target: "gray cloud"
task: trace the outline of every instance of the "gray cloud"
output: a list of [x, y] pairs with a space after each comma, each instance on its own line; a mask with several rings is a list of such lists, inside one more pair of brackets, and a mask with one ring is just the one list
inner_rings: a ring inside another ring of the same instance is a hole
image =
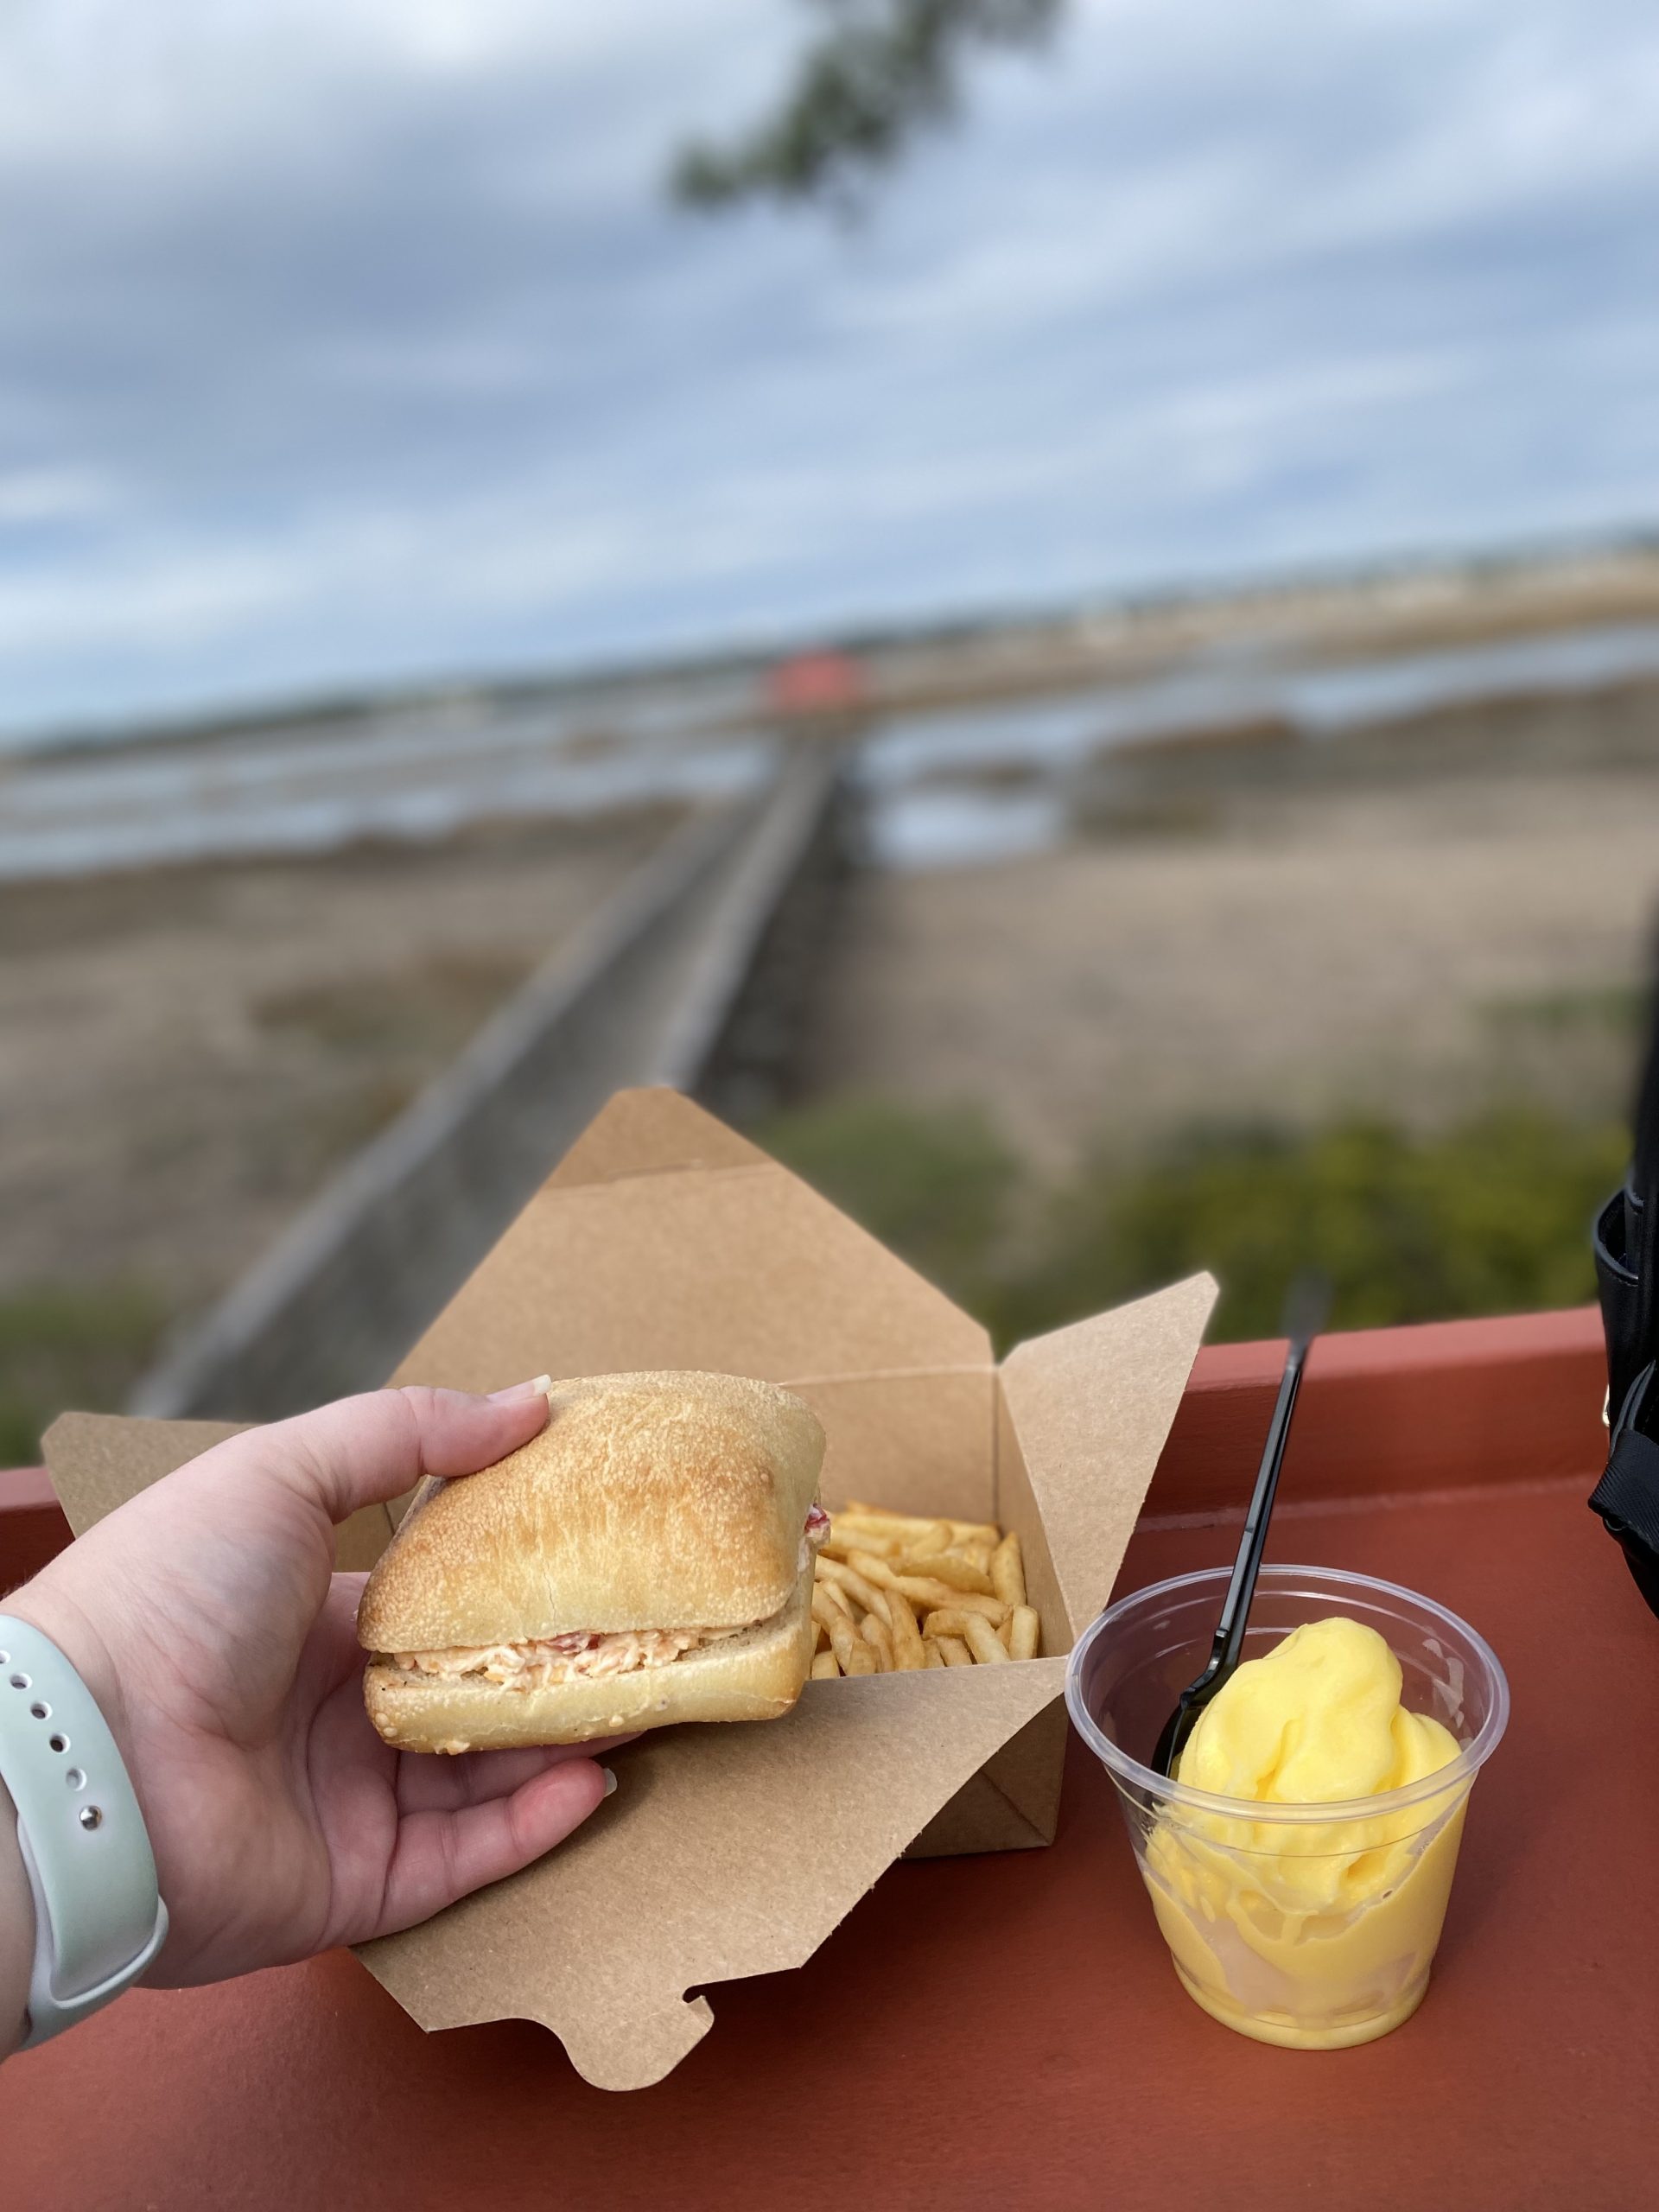
[[1330, 1], [1081, 0], [1053, 56], [982, 73], [965, 130], [921, 149], [864, 228], [849, 234], [764, 212], [702, 225], [661, 204], [661, 163], [681, 131], [749, 112], [779, 79], [801, 20], [782, 0], [551, 10], [512, 0], [283, 0], [235, 29], [201, 0], [63, 0], [0, 16], [0, 716], [10, 728], [349, 680], [551, 661], [1338, 557], [1643, 520], [1659, 505], [1652, 234], [1659, 201], [1659, 26], [1624, 0]]

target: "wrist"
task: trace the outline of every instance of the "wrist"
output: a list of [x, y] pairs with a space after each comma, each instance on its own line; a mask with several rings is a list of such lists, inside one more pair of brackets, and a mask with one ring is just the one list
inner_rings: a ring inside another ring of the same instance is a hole
[[150, 1824], [125, 1687], [108, 1644], [88, 1615], [48, 1568], [0, 1601], [0, 1611], [24, 1620], [48, 1637], [73, 1667], [96, 1704], [111, 1734], [149, 1830]]
[[[66, 1595], [31, 1586], [0, 1605], [5, 1707], [0, 1720], [0, 1770], [6, 1815], [0, 1848], [0, 2052], [42, 2044], [106, 2005], [143, 1975], [165, 1941], [168, 1925], [151, 1848], [124, 1749], [110, 1725], [110, 1712], [125, 1717], [105, 1648]], [[21, 1968], [23, 2021], [20, 2021], [10, 1985]]]
[[142, 1806], [143, 1792], [134, 1760], [134, 1750], [126, 1700], [111, 1656], [104, 1640], [79, 1605], [53, 1581], [50, 1568], [0, 1601], [0, 1611], [22, 1619], [48, 1637], [70, 1663], [94, 1700], [113, 1738]]
[[0, 1782], [0, 2061], [16, 2050], [23, 2040], [35, 1942], [35, 1911], [33, 1896], [18, 1841], [15, 1809], [3, 1782]]

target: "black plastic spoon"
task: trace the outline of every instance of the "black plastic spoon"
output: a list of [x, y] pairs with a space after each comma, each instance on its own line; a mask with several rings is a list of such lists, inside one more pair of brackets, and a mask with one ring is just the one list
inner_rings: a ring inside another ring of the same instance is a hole
[[1294, 1278], [1286, 1300], [1281, 1325], [1290, 1345], [1234, 1569], [1224, 1599], [1207, 1666], [1182, 1693], [1160, 1736], [1151, 1764], [1157, 1773], [1169, 1777], [1201, 1713], [1236, 1668], [1243, 1656], [1246, 1627], [1263, 1554], [1280, 1474], [1306, 1354], [1328, 1315], [1331, 1291], [1326, 1277], [1309, 1270]]

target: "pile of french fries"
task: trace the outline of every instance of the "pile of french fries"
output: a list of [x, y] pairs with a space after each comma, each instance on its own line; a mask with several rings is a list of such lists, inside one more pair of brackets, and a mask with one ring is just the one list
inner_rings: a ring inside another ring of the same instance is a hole
[[1039, 1616], [1027, 1601], [1020, 1539], [993, 1524], [900, 1515], [861, 1503], [831, 1516], [830, 1532], [817, 1556], [811, 1609], [815, 1627], [814, 1679], [1023, 1660], [1038, 1656]]

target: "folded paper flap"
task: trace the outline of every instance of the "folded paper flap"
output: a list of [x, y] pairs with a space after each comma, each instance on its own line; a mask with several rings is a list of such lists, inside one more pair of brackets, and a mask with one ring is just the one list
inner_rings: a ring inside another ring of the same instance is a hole
[[202, 1421], [167, 1421], [71, 1412], [60, 1415], [46, 1432], [41, 1448], [63, 1510], [76, 1537], [157, 1480], [240, 1430], [245, 1424]]
[[836, 1510], [855, 1497], [874, 1498], [897, 1510], [990, 1519], [995, 1509], [994, 1427], [996, 1407], [995, 1370], [983, 1366], [823, 1377], [787, 1375], [779, 1378], [814, 1408], [829, 1441], [819, 1492], [823, 1503]]
[[[502, 1929], [478, 1922], [475, 1905], [503, 1894], [499, 1889], [463, 1902], [423, 1929], [359, 1947], [357, 1955], [404, 2010], [429, 2032], [522, 2018], [550, 2029], [557, 2025], [535, 1993], [514, 2004], [517, 1935], [511, 1923], [505, 1930], [508, 1955], [501, 1955]], [[671, 1990], [660, 1977], [629, 1978], [626, 1973], [595, 1984], [573, 1986], [569, 1999], [575, 2023], [563, 2037], [572, 2062], [595, 2087], [624, 2089], [649, 2086], [673, 2069], [713, 2025], [714, 2010], [706, 1999]], [[538, 1941], [582, 1945], [582, 1932], [564, 1928], [544, 1898], [528, 1904]], [[409, 1933], [429, 1934], [451, 1929], [465, 1941], [465, 1953], [407, 1941]], [[580, 1847], [575, 1839], [560, 1847], [560, 1862], [569, 1867]], [[505, 1889], [532, 1887], [528, 1875]]]
[[904, 1853], [905, 1859], [913, 1862], [934, 1858], [1021, 1851], [1043, 1846], [1050, 1839], [1037, 1833], [1027, 1818], [1013, 1808], [1006, 1796], [981, 1770], [949, 1801]]
[[[988, 1762], [984, 1773], [1011, 1807], [1032, 1828], [1035, 1836], [1046, 1842], [1052, 1839], [1057, 1817], [1067, 1723], [1064, 1707], [1058, 1702], [1033, 1718]], [[1060, 1688], [1064, 1688], [1063, 1662], [1054, 1662], [1061, 1668]]]
[[793, 1713], [777, 1722], [663, 1732], [617, 1754], [620, 1791], [566, 1847], [512, 1881], [480, 1894], [424, 1926], [365, 1948], [362, 1956], [379, 1980], [424, 2027], [499, 2017], [537, 2018], [557, 2033], [583, 2076], [604, 2088], [634, 2088], [663, 2078], [707, 2023], [684, 2018], [686, 1990], [802, 1964], [944, 1802], [1063, 1689], [1064, 1662], [1039, 1660], [1024, 1665], [810, 1682]]
[[780, 1381], [787, 1376], [990, 1364], [987, 1332], [862, 1230], [781, 1166], [760, 1161], [742, 1173], [695, 1166], [593, 1182], [546, 1184], [401, 1364], [394, 1380], [487, 1389], [543, 1370], [567, 1376], [639, 1369], [707, 1369]]
[[574, 1187], [677, 1170], [734, 1168], [772, 1165], [766, 1154], [679, 1092], [663, 1087], [630, 1089], [615, 1094], [575, 1141], [549, 1177], [549, 1186]]
[[1205, 1273], [1130, 1304], [1023, 1344], [1010, 1353], [1001, 1370], [1003, 1392], [1041, 1516], [1071, 1634], [1075, 1637], [1107, 1602], [1130, 1535], [1184, 1391], [1218, 1292], [1214, 1279]]
[[[149, 1485], [240, 1431], [248, 1425], [205, 1421], [165, 1421], [71, 1412], [60, 1416], [44, 1435], [43, 1450], [57, 1495], [76, 1537]], [[354, 1512], [336, 1531], [336, 1565], [343, 1570], [371, 1567], [389, 1540], [392, 1523], [386, 1507], [376, 1504]]]
[[1062, 1696], [1065, 1662], [1053, 1662], [1055, 1669], [1057, 1697], [1006, 1742], [945, 1805], [906, 1851], [909, 1859], [972, 1852], [1024, 1850], [1047, 1845], [1056, 1832], [1067, 1720]]

